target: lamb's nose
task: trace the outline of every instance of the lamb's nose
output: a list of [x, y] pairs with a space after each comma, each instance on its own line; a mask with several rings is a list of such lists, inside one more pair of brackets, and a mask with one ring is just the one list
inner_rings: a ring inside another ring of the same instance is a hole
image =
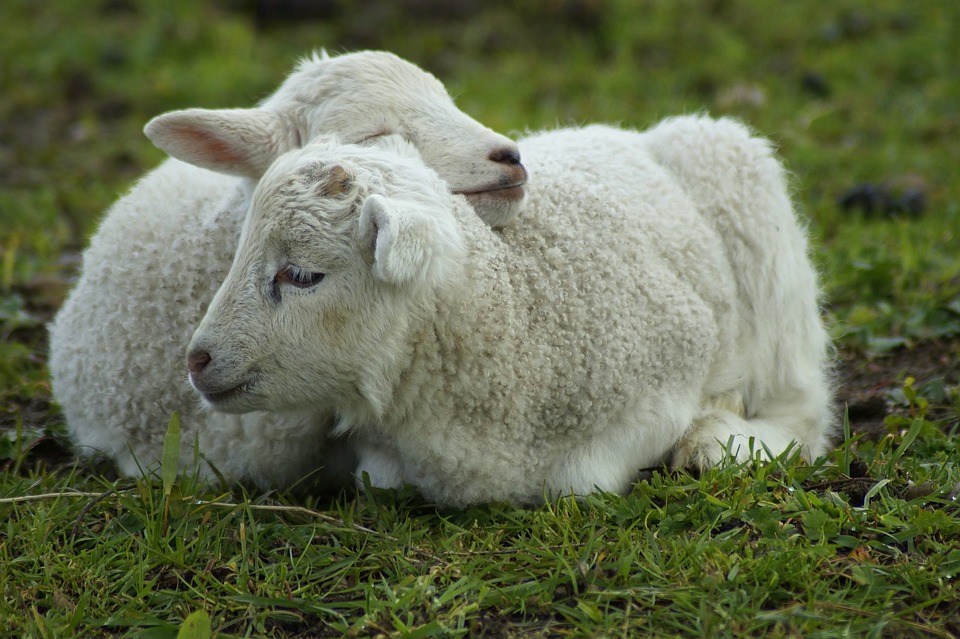
[[519, 165], [521, 160], [519, 150], [515, 147], [502, 147], [492, 151], [488, 157], [488, 159], [494, 162], [512, 165]]
[[200, 350], [194, 350], [188, 354], [188, 367], [191, 377], [197, 377], [205, 368], [211, 360], [210, 356], [206, 351]]

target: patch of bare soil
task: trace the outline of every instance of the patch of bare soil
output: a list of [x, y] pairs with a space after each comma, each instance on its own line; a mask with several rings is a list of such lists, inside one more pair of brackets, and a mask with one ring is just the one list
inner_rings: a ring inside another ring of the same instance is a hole
[[[852, 432], [880, 436], [886, 433], [884, 419], [891, 414], [909, 414], [907, 407], [896, 404], [890, 395], [897, 389], [901, 388], [907, 377], [914, 377], [917, 387], [932, 380], [942, 379], [948, 387], [960, 384], [960, 336], [947, 339], [930, 340], [918, 343], [909, 348], [900, 348], [882, 357], [870, 357], [850, 351], [840, 353], [838, 369], [838, 403], [841, 409], [847, 408]], [[947, 408], [933, 403], [928, 410], [927, 416], [931, 421], [948, 417]]]

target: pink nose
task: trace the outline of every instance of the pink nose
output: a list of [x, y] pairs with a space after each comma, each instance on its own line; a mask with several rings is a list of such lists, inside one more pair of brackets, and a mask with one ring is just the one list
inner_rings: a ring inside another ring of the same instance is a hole
[[188, 354], [188, 367], [191, 377], [197, 377], [205, 368], [211, 360], [210, 355], [206, 352], [199, 349]]

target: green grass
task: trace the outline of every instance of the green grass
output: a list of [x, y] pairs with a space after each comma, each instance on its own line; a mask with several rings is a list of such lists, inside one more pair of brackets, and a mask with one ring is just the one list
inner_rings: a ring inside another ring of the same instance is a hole
[[[6, 636], [20, 636], [23, 626], [39, 636], [78, 636], [129, 632], [135, 636], [176, 637], [177, 623], [199, 609], [210, 615], [217, 636], [517, 636], [762, 636], [781, 637], [954, 636], [958, 631], [960, 510], [956, 503], [960, 474], [955, 462], [932, 466], [907, 461], [904, 436], [858, 448], [848, 446], [812, 468], [792, 459], [709, 471], [698, 479], [682, 473], [653, 472], [629, 496], [593, 495], [582, 502], [561, 500], [533, 510], [498, 504], [458, 512], [438, 512], [413, 495], [380, 492], [294, 507], [291, 500], [204, 491], [185, 478], [167, 508], [160, 481], [110, 482], [67, 474], [42, 477], [43, 488], [60, 494], [37, 497], [36, 477], [7, 480], [6, 527], [0, 558], [6, 568], [1, 618], [21, 620]], [[925, 436], [925, 453], [933, 459], [957, 459], [957, 444], [938, 431]]]
[[[457, 18], [458, 0], [418, 13], [373, 3], [340, 0], [330, 18], [256, 25], [251, 1], [66, 0], [52, 3], [8, 0], [0, 10], [0, 637], [130, 636], [175, 637], [191, 613], [207, 613], [215, 636], [373, 636], [960, 637], [960, 477], [958, 368], [960, 324], [960, 84], [956, 80], [960, 5], [951, 2], [707, 0], [576, 0], [492, 1]], [[164, 156], [141, 135], [142, 124], [157, 113], [175, 108], [248, 106], [270, 93], [298, 57], [322, 45], [334, 50], [387, 48], [437, 73], [466, 112], [503, 133], [603, 120], [641, 128], [669, 114], [700, 111], [738, 116], [775, 141], [792, 175], [798, 209], [810, 220], [815, 256], [824, 276], [827, 317], [843, 351], [867, 368], [885, 365], [894, 371], [873, 394], [889, 403], [879, 436], [854, 436], [833, 455], [811, 466], [789, 458], [693, 476], [660, 470], [647, 473], [628, 496], [599, 495], [524, 510], [499, 503], [462, 511], [437, 511], [414, 493], [373, 492], [326, 498], [200, 486], [188, 478], [115, 479], [108, 467], [61, 462], [50, 454], [64, 427], [46, 381], [43, 325], [62, 301], [76, 267], [76, 256], [107, 206]], [[840, 209], [836, 198], [862, 182], [923, 190], [928, 206], [921, 216], [874, 216]], [[936, 354], [921, 373], [895, 366], [917, 344]], [[180, 636], [206, 637], [202, 628]]]

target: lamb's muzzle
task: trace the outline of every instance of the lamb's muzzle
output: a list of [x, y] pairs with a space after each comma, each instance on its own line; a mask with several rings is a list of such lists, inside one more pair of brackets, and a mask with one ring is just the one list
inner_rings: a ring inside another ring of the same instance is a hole
[[235, 384], [231, 381], [225, 384], [218, 379], [223, 375], [218, 375], [216, 370], [211, 370], [210, 374], [204, 375], [213, 359], [207, 351], [201, 348], [194, 348], [187, 355], [187, 368], [190, 372], [190, 382], [204, 398], [212, 403], [216, 403], [216, 398], [235, 394], [246, 383]]
[[205, 398], [209, 395], [213, 394], [217, 394], [225, 389], [218, 389], [210, 381], [211, 375], [204, 375], [204, 370], [205, 372], [213, 359], [206, 350], [199, 348], [193, 348], [189, 350], [187, 357], [187, 365], [189, 373], [189, 380], [192, 386]]
[[222, 370], [218, 371], [216, 366], [210, 366], [213, 359], [207, 350], [198, 347], [190, 350], [187, 356], [190, 383], [209, 405], [218, 406], [225, 404], [248, 391], [252, 383], [250, 378], [245, 378], [238, 383], [236, 379], [224, 379], [225, 375]]
[[200, 374], [211, 360], [209, 353], [201, 350], [197, 350], [189, 353], [188, 358], [188, 367], [191, 379], [195, 380]]
[[513, 146], [509, 147], [505, 147], [491, 152], [489, 159], [494, 162], [512, 165], [519, 165], [521, 161], [519, 150], [516, 147]]
[[496, 149], [489, 154], [488, 159], [493, 162], [504, 165], [504, 170], [497, 182], [474, 188], [455, 189], [453, 192], [467, 196], [471, 201], [479, 197], [483, 197], [510, 202], [522, 199], [525, 192], [523, 188], [528, 178], [528, 174], [520, 159], [520, 154], [518, 148], [512, 145]]

